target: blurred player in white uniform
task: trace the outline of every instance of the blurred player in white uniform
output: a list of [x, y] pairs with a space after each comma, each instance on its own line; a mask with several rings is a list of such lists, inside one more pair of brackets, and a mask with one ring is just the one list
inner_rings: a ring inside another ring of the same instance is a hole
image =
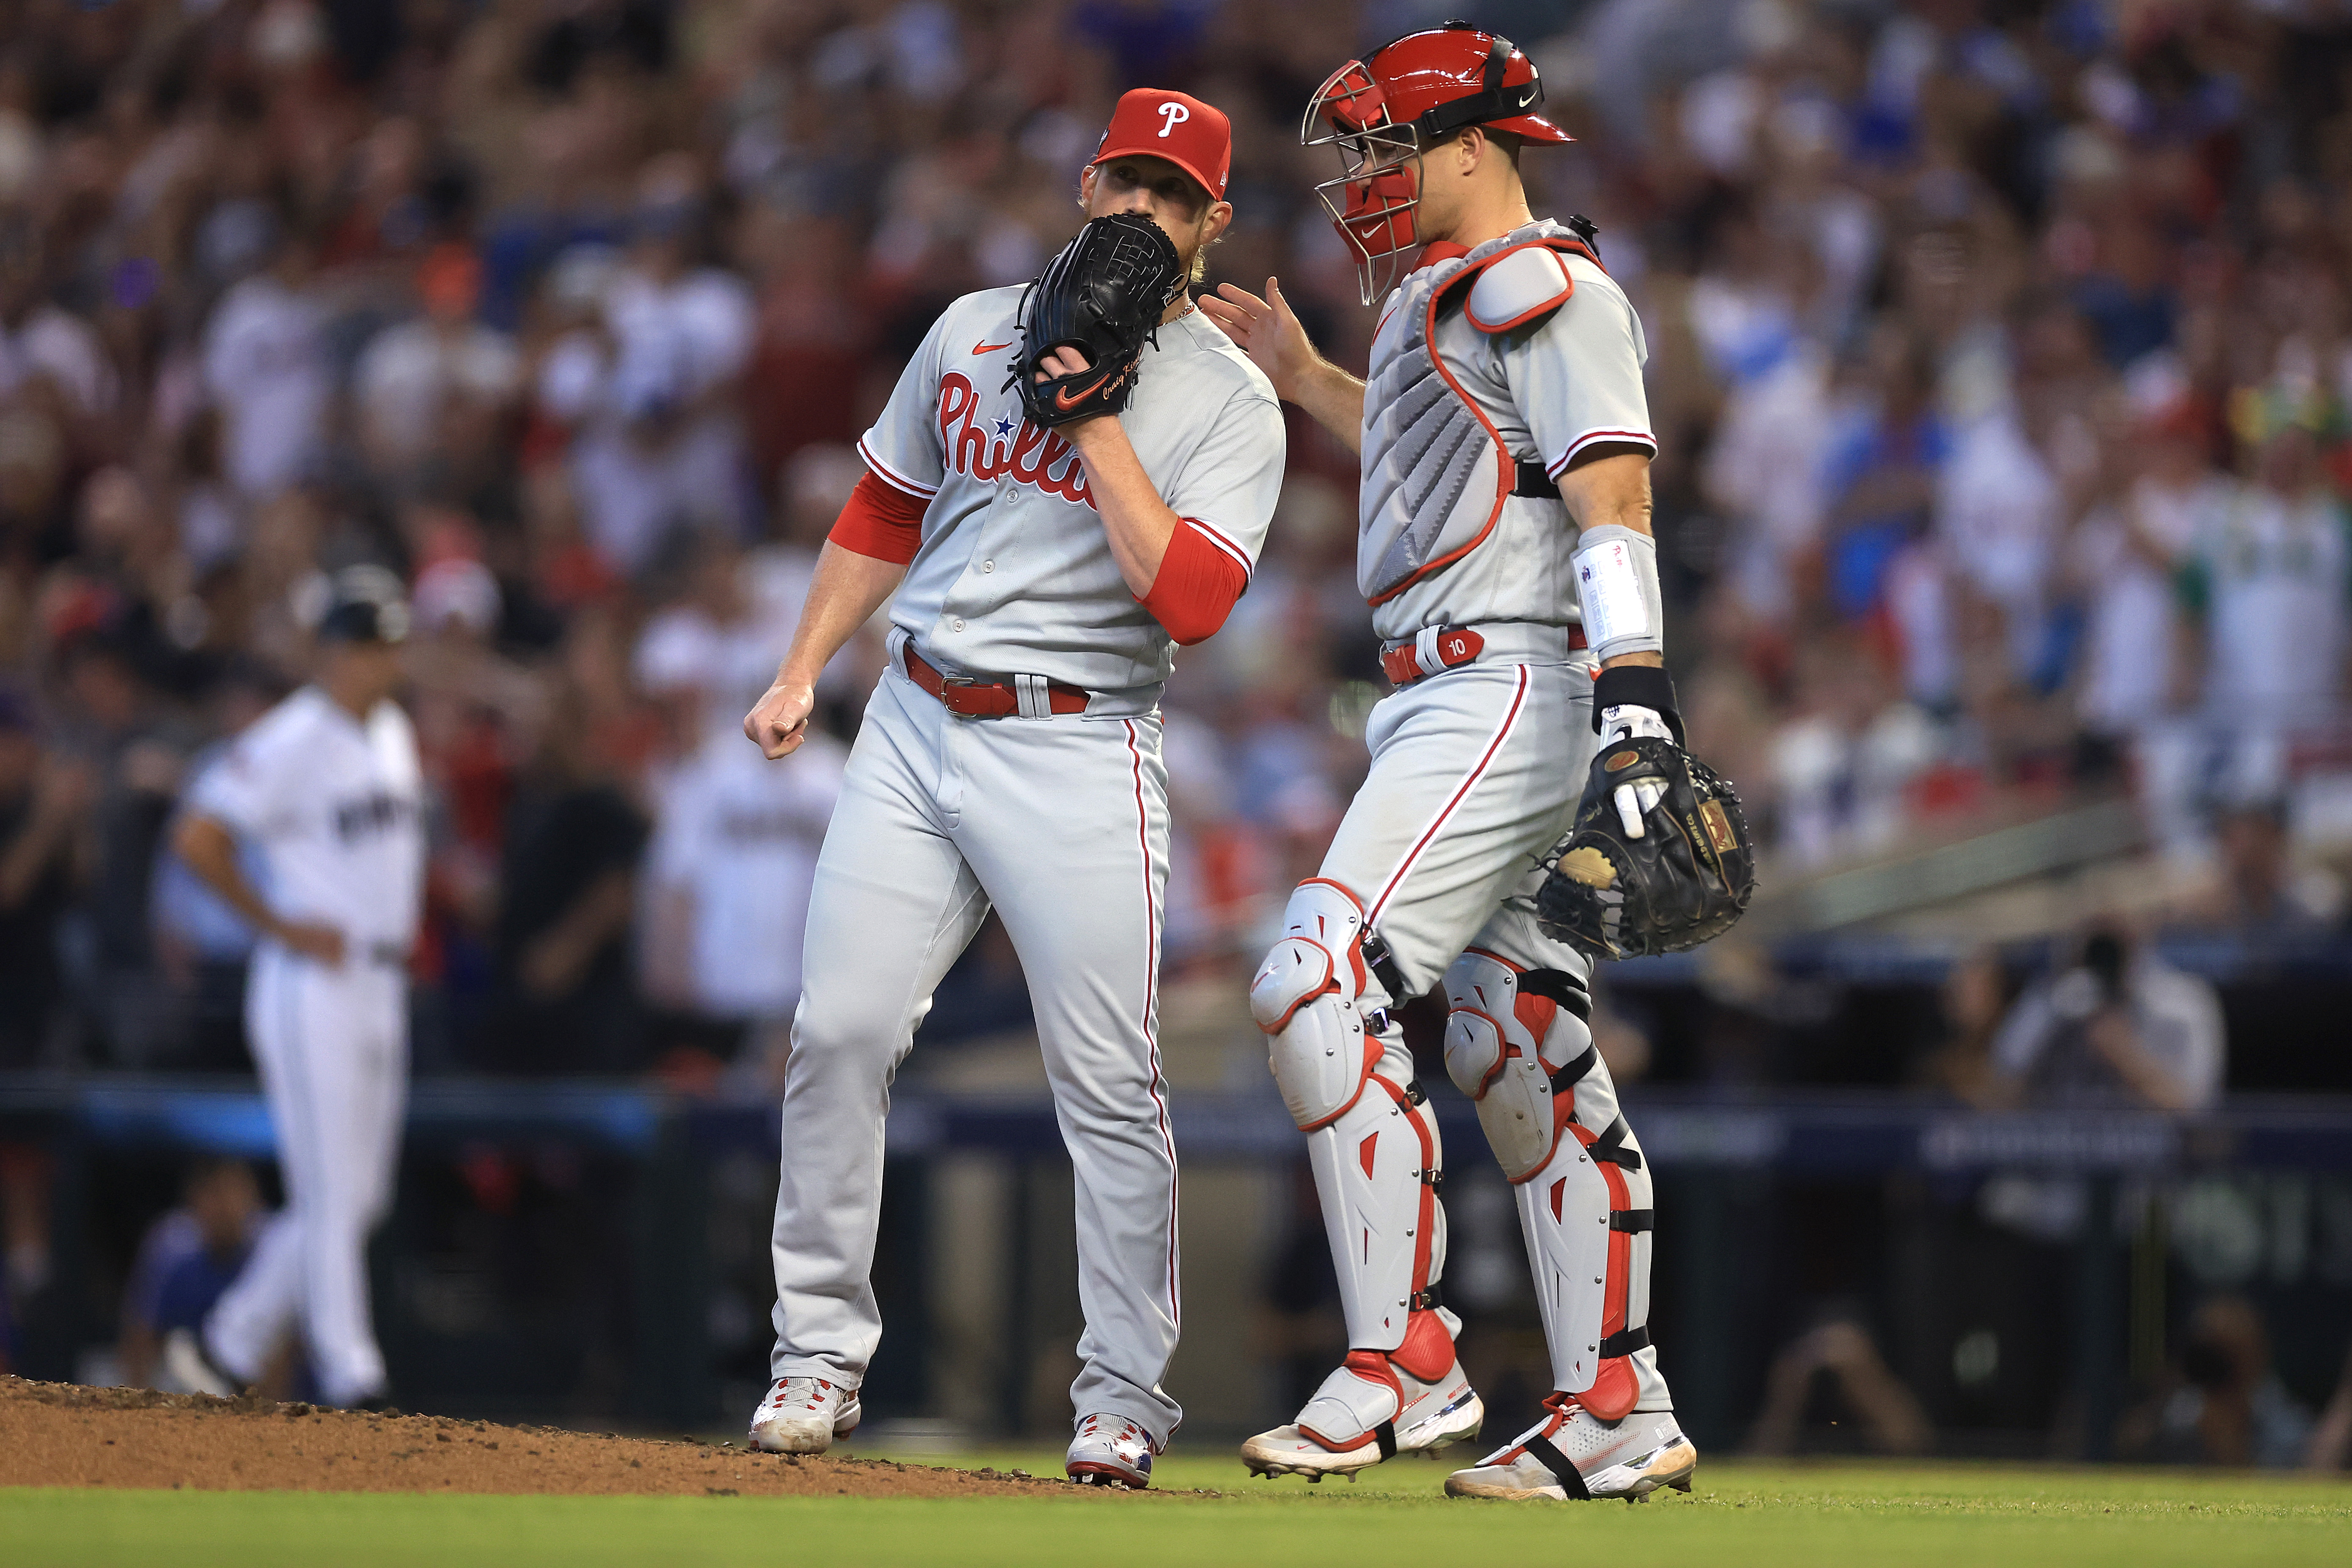
[[[1158, 701], [1176, 644], [1213, 633], [1245, 584], [1280, 489], [1285, 446], [1280, 409], [1265, 377], [1180, 289], [1139, 361], [1126, 410], [1045, 429], [1028, 421], [1007, 369], [1021, 335], [1017, 286], [962, 297], [935, 323], [859, 450], [870, 469], [825, 544], [791, 650], [744, 728], [772, 759], [802, 743], [820, 670], [877, 607], [890, 604], [890, 665], [867, 708], [819, 860], [782, 1109], [782, 1168], [772, 1246], [778, 1290], [772, 1388], [752, 1417], [752, 1441], [773, 1451], [818, 1452], [860, 1419], [857, 1390], [882, 1331], [871, 1285], [889, 1084], [940, 979], [994, 905], [1021, 956], [1076, 1185], [1081, 1308], [1072, 1477], [1142, 1486], [1181, 1415], [1160, 1384], [1180, 1324], [1175, 1163], [1157, 1052], [1157, 990], [1170, 833]], [[1125, 94], [1079, 187], [1088, 218], [1141, 214], [1167, 232], [1184, 268], [1226, 227], [1230, 133], [1224, 114], [1184, 94], [1140, 89]]]
[[[1647, 1334], [1650, 1181], [1591, 1038], [1588, 959], [1539, 931], [1529, 902], [1543, 856], [1569, 831], [1596, 739], [1680, 736], [1665, 671], [1647, 470], [1652, 453], [1639, 319], [1598, 263], [1591, 226], [1533, 219], [1517, 170], [1520, 143], [1570, 140], [1535, 110], [1542, 94], [1532, 63], [1507, 39], [1458, 22], [1397, 39], [1335, 72], [1308, 108], [1307, 140], [1339, 148], [1344, 176], [1320, 188], [1362, 266], [1366, 303], [1390, 279], [1364, 383], [1319, 358], [1270, 279], [1265, 300], [1230, 285], [1205, 305], [1290, 398], [1362, 455], [1359, 576], [1396, 691], [1375, 708], [1367, 731], [1371, 767], [1317, 876], [1298, 887], [1251, 994], [1276, 1079], [1308, 1144], [1339, 1275], [1350, 1352], [1292, 1422], [1250, 1439], [1243, 1457], [1259, 1473], [1340, 1474], [1476, 1434], [1484, 1411], [1454, 1352], [1458, 1321], [1441, 1302], [1444, 1232], [1438, 1134], [1390, 1006], [1443, 984], [1449, 1001], [1446, 1059], [1515, 1189], [1554, 1371], [1546, 1415], [1515, 1443], [1447, 1481], [1452, 1494], [1518, 1499], [1630, 1495], [1686, 1482], [1696, 1456], [1678, 1430]], [[1633, 837], [1651, 800], [1622, 785], [1612, 799]]]
[[[197, 1334], [176, 1332], [165, 1348], [170, 1370], [184, 1386], [230, 1394], [258, 1379], [289, 1331], [299, 1331], [327, 1404], [355, 1407], [383, 1399], [386, 1374], [373, 1325], [364, 1247], [390, 1204], [404, 1110], [407, 1061], [406, 965], [419, 915], [424, 856], [420, 770], [412, 723], [394, 700], [408, 616], [397, 577], [379, 567], [341, 572], [320, 628], [318, 677], [252, 725], [195, 786], [173, 838], [177, 855], [260, 933], [247, 981], [247, 1036], [269, 1103], [287, 1202]], [[240, 845], [257, 849], [267, 871], [257, 886], [239, 868]]]

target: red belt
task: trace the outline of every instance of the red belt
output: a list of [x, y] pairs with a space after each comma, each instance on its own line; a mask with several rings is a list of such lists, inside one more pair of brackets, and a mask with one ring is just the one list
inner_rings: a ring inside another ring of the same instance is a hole
[[[1440, 666], [1448, 668], [1475, 661], [1486, 646], [1484, 637], [1473, 628], [1446, 626], [1436, 633], [1435, 648]], [[1381, 652], [1382, 670], [1392, 685], [1401, 688], [1414, 683], [1432, 672], [1421, 668], [1417, 638]], [[1581, 649], [1587, 646], [1580, 626], [1567, 627], [1570, 648]]]
[[[908, 676], [917, 686], [938, 700], [952, 713], [968, 718], [994, 718], [1016, 715], [1020, 711], [1018, 692], [1013, 685], [1000, 682], [980, 682], [967, 677], [945, 677], [919, 655], [909, 642], [902, 650]], [[1046, 682], [1049, 709], [1053, 714], [1084, 713], [1089, 703], [1088, 692], [1059, 682]]]

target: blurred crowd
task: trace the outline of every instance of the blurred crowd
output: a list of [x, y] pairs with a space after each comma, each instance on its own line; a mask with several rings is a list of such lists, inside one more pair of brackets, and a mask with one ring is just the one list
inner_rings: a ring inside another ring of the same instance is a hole
[[[415, 597], [410, 688], [433, 799], [429, 916], [415, 962], [420, 1068], [715, 1074], [765, 1058], [793, 1001], [805, 884], [879, 648], [857, 644], [827, 678], [824, 740], [770, 768], [735, 733], [789, 636], [814, 550], [860, 470], [850, 447], [940, 306], [965, 289], [1027, 279], [1077, 223], [1073, 183], [1118, 90], [1139, 82], [1191, 88], [1234, 116], [1235, 223], [1212, 270], [1254, 287], [1276, 273], [1329, 353], [1360, 363], [1371, 321], [1309, 183], [1331, 174], [1297, 144], [1300, 106], [1345, 56], [1444, 12], [1411, 0], [22, 0], [0, 10], [0, 1065], [233, 1066], [247, 931], [160, 848], [176, 803], [235, 731], [304, 678], [327, 572], [364, 560], [397, 569]], [[2203, 853], [2219, 813], [2268, 843], [2281, 921], [2334, 922], [2341, 889], [2289, 876], [2295, 846], [2352, 834], [2347, 407], [2352, 401], [2352, 29], [2327, 0], [1496, 0], [1479, 16], [1528, 47], [1578, 146], [1528, 160], [1538, 210], [1586, 213], [1645, 321], [1674, 656], [1696, 746], [1739, 781], [1784, 867], [1829, 866], [1930, 831], [2130, 789], [2166, 848]], [[1384, 688], [1352, 575], [1353, 458], [1294, 418], [1288, 485], [1253, 591], [1170, 688], [1168, 748], [1181, 834], [1168, 944], [1178, 969], [1244, 963], [1274, 903], [1317, 860], [1360, 770], [1364, 713]]]

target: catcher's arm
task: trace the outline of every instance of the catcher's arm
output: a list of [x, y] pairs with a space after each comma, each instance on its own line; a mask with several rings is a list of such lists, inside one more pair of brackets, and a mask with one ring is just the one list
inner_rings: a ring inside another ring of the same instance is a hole
[[[1078, 453], [1111, 550], [1125, 582], [1138, 599], [1150, 595], [1178, 523], [1177, 514], [1165, 503], [1137, 457], [1119, 419], [1112, 414], [1067, 422], [1059, 430]], [[1081, 373], [1089, 367], [1086, 357], [1074, 348], [1063, 347], [1045, 356], [1040, 379]]]
[[[1580, 531], [1614, 524], [1645, 537], [1651, 536], [1652, 499], [1647, 449], [1628, 446], [1588, 447], [1595, 454], [1564, 471], [1557, 481], [1564, 502]], [[1676, 739], [1664, 711], [1635, 701], [1612, 703], [1601, 715], [1601, 746], [1633, 735]], [[1617, 787], [1612, 800], [1628, 837], [1641, 837], [1645, 830], [1642, 818], [1659, 798], [1663, 785], [1654, 779]], [[1663, 669], [1663, 655], [1654, 651], [1631, 651], [1603, 660], [1603, 668], [1641, 668]], [[1604, 695], [1604, 689], [1597, 684], [1596, 695]]]
[[1202, 295], [1197, 303], [1265, 374], [1280, 397], [1303, 408], [1352, 452], [1360, 453], [1365, 384], [1320, 355], [1281, 292], [1277, 279], [1268, 278], [1264, 300], [1231, 283], [1221, 283], [1215, 295]]

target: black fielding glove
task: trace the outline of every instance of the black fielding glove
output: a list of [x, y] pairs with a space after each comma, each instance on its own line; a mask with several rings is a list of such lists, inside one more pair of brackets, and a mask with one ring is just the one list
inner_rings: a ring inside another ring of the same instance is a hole
[[[1025, 290], [1018, 311], [1024, 342], [1011, 367], [1028, 419], [1043, 428], [1123, 410], [1132, 392], [1141, 349], [1184, 281], [1175, 247], [1160, 226], [1140, 214], [1119, 213], [1090, 220]], [[1088, 363], [1085, 371], [1038, 380], [1049, 353], [1065, 347], [1076, 349]]]
[[[1554, 848], [1536, 900], [1538, 923], [1544, 933], [1601, 959], [1653, 955], [1692, 948], [1719, 935], [1737, 921], [1755, 892], [1755, 845], [1740, 803], [1729, 784], [1668, 739], [1636, 735], [1606, 744], [1594, 761], [1571, 835]], [[1622, 786], [1657, 784], [1655, 801], [1641, 811], [1642, 837], [1627, 835], [1616, 800]]]

